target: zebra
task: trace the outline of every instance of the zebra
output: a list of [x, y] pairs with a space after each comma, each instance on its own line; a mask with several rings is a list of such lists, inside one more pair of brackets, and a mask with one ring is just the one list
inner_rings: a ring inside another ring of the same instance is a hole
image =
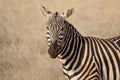
[[71, 16], [74, 10], [74, 8], [70, 9], [68, 9], [66, 13], [64, 13], [52, 12], [43, 6], [41, 6], [41, 11], [43, 15], [47, 17], [48, 20], [46, 24], [47, 26], [47, 42], [49, 49], [48, 48], [48, 53], [52, 59], [54, 59], [58, 58], [62, 65], [62, 68], [64, 76], [69, 80], [120, 80], [120, 46], [113, 42], [115, 41], [111, 39], [103, 39], [94, 37], [90, 37], [82, 36], [73, 25], [66, 20], [67, 18]]

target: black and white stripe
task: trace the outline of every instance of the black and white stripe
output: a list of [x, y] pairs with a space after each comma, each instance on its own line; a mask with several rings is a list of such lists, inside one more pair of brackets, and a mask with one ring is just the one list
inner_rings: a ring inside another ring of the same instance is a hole
[[[49, 15], [47, 25], [47, 43], [49, 47], [48, 52], [52, 58], [54, 58], [58, 57], [63, 66], [63, 72], [66, 77], [70, 80], [120, 80], [120, 40], [118, 37], [109, 39], [103, 39], [92, 37], [85, 37], [80, 34], [73, 26], [72, 24], [65, 20], [65, 17], [62, 17], [58, 12], [54, 13], [52, 13], [49, 11], [44, 7], [43, 8], [42, 6], [44, 15]], [[72, 10], [74, 9], [69, 9], [66, 17], [68, 17], [72, 14]]]
[[120, 47], [120, 35], [112, 38], [110, 38], [106, 40], [111, 40], [112, 41]]
[[59, 50], [59, 54], [58, 57], [63, 66], [63, 72], [68, 79], [71, 80], [120, 80], [120, 48], [111, 40], [95, 38], [96, 37], [85, 37], [80, 34], [79, 33], [71, 24], [66, 21], [59, 26], [59, 24], [56, 26], [62, 27], [63, 24], [64, 26], [62, 37], [60, 40], [64, 39], [63, 40], [62, 44]]

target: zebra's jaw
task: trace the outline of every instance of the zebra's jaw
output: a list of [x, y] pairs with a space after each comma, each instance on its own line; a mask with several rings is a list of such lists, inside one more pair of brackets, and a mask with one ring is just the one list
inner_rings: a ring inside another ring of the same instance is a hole
[[55, 42], [50, 44], [48, 51], [49, 54], [51, 58], [56, 58], [57, 57], [59, 53], [58, 52], [58, 45], [56, 40]]

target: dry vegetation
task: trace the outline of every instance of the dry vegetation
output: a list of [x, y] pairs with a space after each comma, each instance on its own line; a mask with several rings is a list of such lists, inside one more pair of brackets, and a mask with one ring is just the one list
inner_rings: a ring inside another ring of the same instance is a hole
[[69, 8], [75, 8], [74, 14], [68, 19], [81, 33], [82, 35], [89, 36], [93, 36], [97, 37], [106, 38], [112, 37], [120, 34], [120, 0], [1, 0], [0, 3], [0, 80], [65, 80], [65, 79], [62, 73], [61, 66], [58, 60], [52, 60], [47, 53], [48, 48], [46, 44], [46, 35], [45, 26], [46, 18], [41, 14], [39, 9], [39, 5], [43, 5], [50, 9], [52, 11], [64, 11], [68, 9]]

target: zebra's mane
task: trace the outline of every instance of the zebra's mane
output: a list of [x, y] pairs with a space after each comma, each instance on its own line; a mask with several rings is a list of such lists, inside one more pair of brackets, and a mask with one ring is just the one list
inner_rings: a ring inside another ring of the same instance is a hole
[[72, 27], [70, 28], [74, 30], [78, 33], [80, 34], [78, 35], [81, 35], [82, 36], [79, 31], [69, 22], [66, 20], [64, 20], [64, 24], [68, 27]]

